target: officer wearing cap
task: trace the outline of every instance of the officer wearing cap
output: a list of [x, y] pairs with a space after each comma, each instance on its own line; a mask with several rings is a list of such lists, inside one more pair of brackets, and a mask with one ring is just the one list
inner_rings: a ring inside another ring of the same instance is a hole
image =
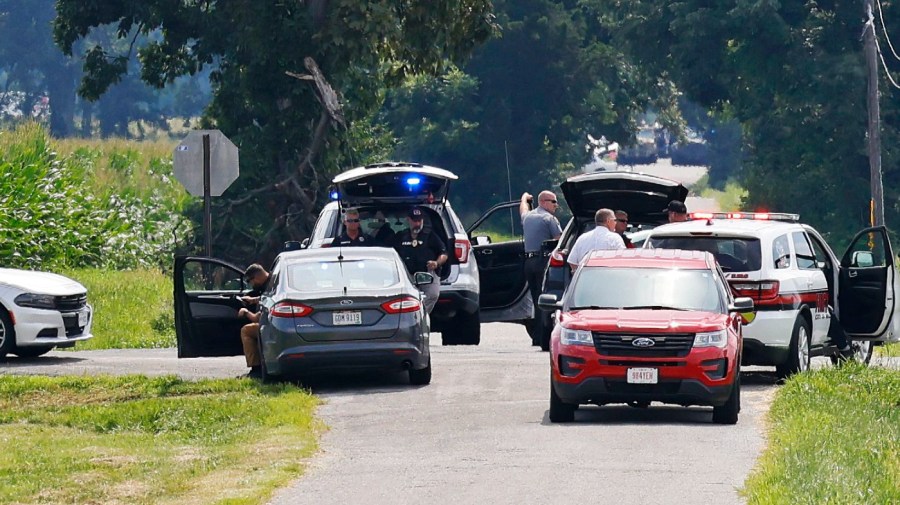
[[345, 210], [343, 219], [344, 227], [344, 231], [332, 240], [331, 247], [344, 247], [367, 246], [374, 245], [372, 238], [361, 231], [360, 226], [360, 215], [358, 210], [354, 208], [349, 208]]
[[419, 207], [412, 207], [408, 213], [409, 228], [397, 234], [394, 239], [394, 247], [403, 261], [410, 275], [420, 272], [426, 272], [432, 275], [433, 282], [419, 287], [426, 295], [424, 302], [425, 310], [430, 313], [436, 304], [440, 291], [440, 277], [436, 274], [448, 259], [446, 244], [430, 230], [424, 230], [424, 210]]
[[538, 197], [538, 206], [531, 211], [528, 204], [532, 199], [532, 195], [526, 192], [521, 197], [519, 210], [523, 229], [523, 236], [525, 255], [524, 273], [528, 282], [534, 309], [533, 327], [531, 333], [532, 345], [540, 345], [541, 328], [542, 320], [539, 316], [537, 301], [541, 291], [544, 274], [547, 264], [548, 258], [542, 254], [542, 243], [547, 240], [557, 240], [561, 235], [561, 226], [554, 214], [559, 207], [555, 193], [548, 191], [542, 191]]
[[676, 200], [671, 200], [666, 209], [663, 209], [663, 212], [667, 212], [668, 216], [668, 220], [670, 223], [688, 221], [687, 210], [686, 206], [683, 202]]

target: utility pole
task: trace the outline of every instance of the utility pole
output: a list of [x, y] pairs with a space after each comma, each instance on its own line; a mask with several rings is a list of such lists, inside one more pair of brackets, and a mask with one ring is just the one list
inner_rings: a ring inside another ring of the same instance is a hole
[[873, 0], [864, 0], [865, 6], [866, 22], [864, 35], [865, 53], [868, 71], [868, 89], [867, 98], [868, 120], [868, 153], [870, 172], [871, 197], [870, 206], [870, 215], [871, 225], [876, 226], [884, 225], [884, 210], [881, 159], [880, 115], [878, 81], [878, 65], [876, 48]]

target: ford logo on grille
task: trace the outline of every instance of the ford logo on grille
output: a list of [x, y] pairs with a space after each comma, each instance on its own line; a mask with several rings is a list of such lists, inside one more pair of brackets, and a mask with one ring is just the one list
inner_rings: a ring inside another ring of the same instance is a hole
[[354, 302], [353, 301], [348, 299], [343, 299], [345, 300], [341, 300], [340, 303], [342, 305], [350, 305]]
[[651, 347], [655, 345], [655, 341], [650, 338], [636, 338], [631, 342], [632, 346], [637, 347]]

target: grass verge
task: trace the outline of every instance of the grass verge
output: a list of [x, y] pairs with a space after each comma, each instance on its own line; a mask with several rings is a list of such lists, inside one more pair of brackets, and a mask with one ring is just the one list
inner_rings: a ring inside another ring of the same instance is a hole
[[89, 303], [93, 306], [94, 318], [92, 325], [93, 339], [77, 344], [76, 350], [132, 348], [159, 348], [175, 346], [173, 287], [171, 276], [155, 270], [142, 270], [122, 271], [95, 269], [78, 269], [61, 273], [76, 280], [87, 288]]
[[879, 346], [875, 348], [877, 354], [883, 357], [900, 357], [900, 343], [893, 343], [882, 346]]
[[263, 503], [277, 489], [299, 476], [303, 470], [303, 459], [314, 452], [319, 425], [314, 419], [315, 397], [291, 385], [264, 386], [252, 381], [230, 380], [184, 381], [175, 377], [29, 377], [0, 375], [0, 488], [0, 503], [81, 503], [128, 504], [207, 503], [237, 505]]
[[900, 503], [900, 372], [850, 363], [842, 367], [826, 368], [795, 376], [778, 391], [769, 414], [771, 425], [768, 447], [747, 482], [743, 492], [750, 505], [775, 504], [867, 504]]

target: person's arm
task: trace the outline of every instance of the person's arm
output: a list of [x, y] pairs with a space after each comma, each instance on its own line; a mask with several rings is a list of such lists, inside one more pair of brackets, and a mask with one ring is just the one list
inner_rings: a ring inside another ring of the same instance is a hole
[[445, 244], [433, 233], [429, 233], [429, 246], [437, 255], [436, 260], [430, 261], [426, 264], [429, 270], [436, 271], [448, 260], [448, 256]]
[[567, 261], [573, 273], [577, 267], [582, 255], [581, 250], [583, 246], [583, 240], [584, 234], [578, 238], [569, 253]]
[[551, 217], [552, 221], [550, 225], [550, 233], [554, 240], [558, 240], [561, 236], [562, 230], [559, 222], [556, 217]]
[[532, 195], [526, 192], [524, 192], [521, 197], [520, 204], [519, 208], [520, 218], [524, 218], [525, 214], [526, 214], [531, 210], [529, 204], [532, 199]]
[[245, 317], [249, 320], [254, 323], [258, 323], [260, 318], [260, 313], [256, 313], [252, 312], [245, 308], [241, 308], [238, 313], [238, 317]]

